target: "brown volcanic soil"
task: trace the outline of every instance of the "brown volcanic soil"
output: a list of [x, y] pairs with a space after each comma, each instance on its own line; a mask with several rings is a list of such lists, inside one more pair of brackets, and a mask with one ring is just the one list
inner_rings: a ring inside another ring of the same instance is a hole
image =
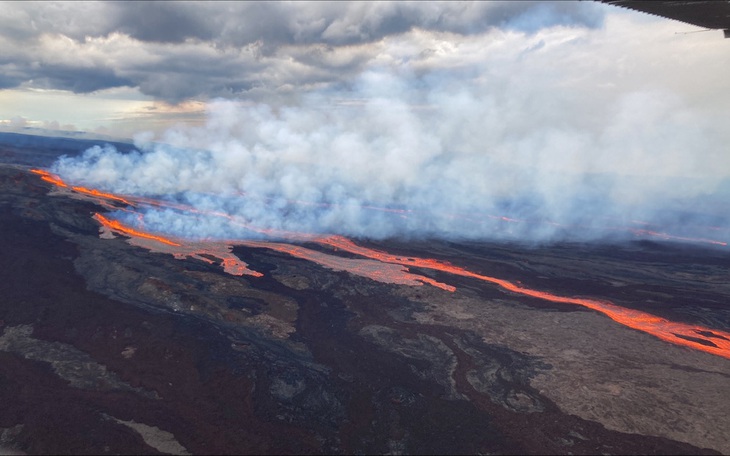
[[[465, 453], [692, 454], [730, 452], [730, 422], [726, 393], [730, 380], [730, 360], [673, 345], [619, 325], [596, 313], [505, 293], [488, 284], [427, 271], [423, 273], [457, 286], [455, 294], [428, 286], [415, 287], [384, 284], [268, 250], [237, 247], [233, 250], [264, 278], [225, 275], [219, 266], [150, 252], [119, 239], [101, 240], [90, 212], [100, 209], [87, 202], [47, 194], [51, 187], [20, 168], [4, 167], [0, 169], [0, 272], [0, 404], [0, 450], [34, 453]], [[658, 245], [605, 249], [570, 246], [536, 249], [478, 244], [374, 243], [375, 247], [417, 256], [444, 258], [477, 271], [563, 294], [591, 296], [727, 331], [728, 255], [675, 249]]]

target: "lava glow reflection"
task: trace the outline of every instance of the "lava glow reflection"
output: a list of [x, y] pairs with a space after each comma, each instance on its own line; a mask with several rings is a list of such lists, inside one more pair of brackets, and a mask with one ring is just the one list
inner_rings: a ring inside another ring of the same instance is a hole
[[[211, 263], [209, 256], [219, 258], [225, 272], [235, 275], [263, 276], [260, 272], [249, 270], [247, 265], [231, 253], [231, 244], [269, 249], [313, 262], [334, 270], [344, 271], [387, 283], [417, 286], [428, 284], [449, 292], [456, 292], [456, 287], [412, 271], [411, 268], [426, 269], [453, 276], [459, 276], [493, 284], [510, 293], [556, 303], [576, 305], [602, 313], [620, 324], [652, 335], [662, 340], [730, 359], [730, 333], [700, 326], [670, 321], [641, 311], [625, 308], [604, 300], [574, 297], [567, 297], [525, 287], [506, 280], [473, 272], [447, 262], [426, 258], [399, 256], [358, 245], [343, 236], [316, 236], [298, 233], [275, 232], [277, 236], [297, 241], [305, 240], [317, 243], [333, 251], [343, 251], [363, 258], [353, 259], [310, 249], [297, 245], [278, 242], [233, 240], [225, 243], [192, 241], [149, 233], [141, 229], [130, 227], [97, 213], [94, 217], [106, 231], [126, 236], [137, 245], [153, 250], [169, 253], [178, 258], [192, 257]], [[83, 187], [70, 186], [57, 176], [42, 170], [31, 170], [45, 181], [69, 192], [75, 192], [105, 205], [110, 202], [126, 204], [129, 211], [141, 204], [195, 211], [192, 207], [160, 201], [127, 196], [123, 197]], [[231, 215], [211, 212], [204, 215], [226, 217], [233, 220]], [[634, 230], [649, 234], [654, 233], [647, 230]], [[138, 212], [138, 219], [143, 221], [143, 214]], [[262, 233], [266, 230], [255, 230]]]

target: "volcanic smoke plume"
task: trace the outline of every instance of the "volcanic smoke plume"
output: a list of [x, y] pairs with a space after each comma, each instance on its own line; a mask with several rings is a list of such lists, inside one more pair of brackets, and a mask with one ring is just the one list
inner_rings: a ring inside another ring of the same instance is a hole
[[[697, 159], [699, 147], [703, 156], [719, 153], [728, 136], [715, 119], [666, 92], [626, 92], [612, 100], [588, 101], [556, 91], [502, 85], [502, 79], [457, 87], [453, 79], [444, 78], [419, 85], [416, 77], [396, 77], [380, 71], [365, 74], [351, 91], [303, 96], [298, 102], [283, 106], [218, 100], [209, 104], [205, 126], [171, 129], [153, 143], [150, 135], [139, 135], [136, 152], [122, 153], [110, 146], [92, 148], [75, 157], [62, 157], [51, 169], [67, 182], [121, 195], [148, 196], [192, 206], [199, 211], [178, 211], [171, 206], [145, 209], [145, 230], [192, 238], [253, 238], [257, 229], [340, 234], [368, 238], [428, 236], [452, 238], [503, 239], [537, 242], [557, 240], [655, 236], [722, 244], [727, 240], [729, 224], [720, 204], [724, 176], [718, 164]], [[115, 215], [130, 226], [135, 224], [134, 216], [122, 212]], [[205, 216], [211, 212], [228, 214], [228, 218]]]

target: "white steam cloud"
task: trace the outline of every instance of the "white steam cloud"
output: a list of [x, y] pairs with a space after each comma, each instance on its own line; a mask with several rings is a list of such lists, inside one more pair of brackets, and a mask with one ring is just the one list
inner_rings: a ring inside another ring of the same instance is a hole
[[[724, 151], [730, 137], [723, 121], [670, 84], [627, 84], [617, 89], [610, 62], [582, 64], [564, 46], [579, 56], [588, 50], [580, 43], [550, 46], [567, 40], [565, 29], [543, 38], [508, 34], [470, 63], [441, 69], [384, 65], [366, 71], [349, 87], [311, 93], [286, 106], [220, 100], [210, 103], [205, 127], [170, 129], [155, 143], [150, 136], [139, 135], [138, 152], [124, 154], [111, 147], [95, 147], [76, 157], [62, 157], [52, 170], [70, 182], [124, 194], [155, 196], [188, 203], [204, 211], [226, 212], [255, 227], [367, 237], [415, 236], [536, 241], [597, 238], [628, 233], [613, 228], [642, 226], [683, 235], [707, 236], [706, 227], [729, 228], [717, 195], [729, 169]], [[198, 238], [249, 237], [253, 234], [223, 217], [184, 214], [173, 209], [149, 209], [145, 215], [145, 229]], [[464, 45], [465, 56], [477, 48]]]

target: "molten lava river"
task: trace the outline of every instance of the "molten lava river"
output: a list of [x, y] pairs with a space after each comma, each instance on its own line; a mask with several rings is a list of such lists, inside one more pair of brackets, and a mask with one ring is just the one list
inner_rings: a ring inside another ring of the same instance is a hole
[[[169, 253], [179, 259], [194, 258], [213, 264], [218, 260], [226, 273], [239, 276], [246, 275], [261, 277], [262, 273], [249, 269], [247, 264], [231, 253], [233, 245], [237, 245], [269, 249], [313, 262], [330, 269], [349, 273], [385, 283], [418, 286], [426, 284], [450, 292], [456, 291], [456, 287], [413, 272], [411, 268], [434, 270], [448, 275], [465, 277], [492, 284], [511, 294], [531, 297], [551, 302], [580, 306], [602, 313], [618, 323], [652, 335], [664, 341], [730, 359], [730, 333], [701, 326], [670, 321], [641, 311], [625, 308], [604, 300], [562, 296], [545, 291], [528, 288], [503, 279], [480, 274], [440, 260], [415, 257], [403, 257], [361, 246], [342, 236], [323, 236], [299, 233], [259, 230], [246, 226], [247, 229], [290, 242], [279, 242], [243, 240], [217, 241], [193, 241], [146, 232], [143, 228], [134, 228], [96, 212], [94, 218], [100, 225], [101, 238], [109, 238], [119, 235], [129, 237], [129, 242], [156, 252]], [[147, 206], [167, 207], [182, 211], [198, 212], [194, 207], [134, 196], [121, 196], [79, 186], [69, 185], [59, 177], [43, 170], [33, 169], [41, 179], [56, 186], [58, 190], [79, 197], [88, 198], [109, 209], [134, 212], [143, 227], [143, 214], [136, 209]], [[627, 229], [632, 233], [665, 238], [727, 245], [720, 241], [674, 237], [667, 234], [646, 230]], [[333, 252], [332, 254], [310, 249], [297, 244], [305, 241], [318, 244]], [[228, 217], [232, 222], [242, 224], [226, 213], [205, 212], [206, 216]], [[335, 250], [345, 252], [360, 258], [347, 258], [334, 254]], [[506, 222], [520, 221], [502, 217]]]

